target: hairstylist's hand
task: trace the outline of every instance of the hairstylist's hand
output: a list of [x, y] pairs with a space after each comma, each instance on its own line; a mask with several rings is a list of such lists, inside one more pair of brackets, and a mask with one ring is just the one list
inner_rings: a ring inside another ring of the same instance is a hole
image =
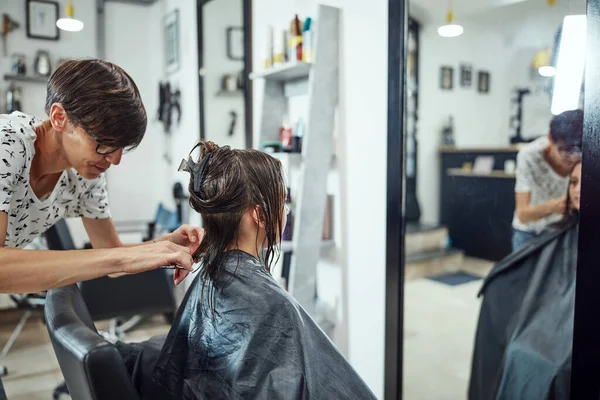
[[190, 249], [190, 253], [193, 254], [199, 247], [201, 242], [204, 237], [205, 233], [204, 229], [196, 227], [191, 226], [186, 224], [181, 226], [176, 230], [170, 234], [156, 240], [158, 241], [167, 240], [178, 245], [187, 247]]
[[[192, 269], [193, 262], [191, 252], [189, 248], [175, 244], [169, 241], [164, 241], [137, 246], [117, 249], [122, 252], [123, 266], [124, 264], [123, 272], [128, 274], [138, 273], [156, 269], [161, 267], [175, 265], [186, 269], [182, 270], [177, 269], [176, 271], [185, 272], [184, 278]], [[183, 279], [176, 281], [177, 285]]]
[[567, 211], [566, 208], [566, 196], [564, 196], [557, 199], [552, 200], [549, 202], [551, 206], [551, 209], [552, 213], [559, 214], [563, 214]]

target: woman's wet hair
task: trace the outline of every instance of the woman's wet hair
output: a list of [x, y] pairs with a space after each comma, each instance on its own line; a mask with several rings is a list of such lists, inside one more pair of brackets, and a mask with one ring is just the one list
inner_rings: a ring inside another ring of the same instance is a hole
[[[199, 148], [200, 155], [195, 168], [190, 169], [191, 174], [189, 188], [191, 208], [201, 214], [205, 236], [198, 249], [193, 256], [195, 261], [202, 261], [201, 278], [203, 282], [203, 290], [208, 279], [217, 280], [226, 251], [237, 247], [240, 225], [243, 215], [250, 210], [256, 210], [258, 217], [266, 232], [265, 243], [255, 243], [261, 262], [268, 271], [279, 256], [278, 244], [281, 237], [282, 221], [286, 194], [284, 177], [280, 161], [261, 151], [249, 149], [245, 150], [232, 149], [228, 146], [220, 147], [209, 141], [202, 141], [194, 147], [193, 151]], [[209, 294], [210, 303], [214, 295]]]
[[47, 87], [45, 110], [48, 115], [53, 104], [60, 103], [73, 123], [81, 127], [96, 138], [109, 146], [131, 149], [137, 147], [143, 138], [147, 127], [147, 115], [138, 89], [132, 78], [121, 68], [109, 62], [96, 59], [83, 59], [81, 60], [66, 60], [59, 65], [50, 78]]

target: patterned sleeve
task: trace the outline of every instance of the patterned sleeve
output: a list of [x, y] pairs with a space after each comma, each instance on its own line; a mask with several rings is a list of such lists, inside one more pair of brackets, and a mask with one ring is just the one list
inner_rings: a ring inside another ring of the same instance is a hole
[[18, 185], [25, 185], [26, 180], [23, 175], [26, 168], [26, 163], [27, 155], [25, 146], [22, 140], [13, 136], [3, 128], [0, 133], [0, 210], [8, 214], [11, 206], [11, 201]]
[[111, 217], [108, 205], [108, 198], [106, 188], [106, 180], [104, 175], [100, 175], [100, 177], [90, 181], [84, 180], [82, 184], [83, 188], [83, 192], [75, 208], [70, 209], [66, 216], [70, 218], [77, 217], [82, 217], [96, 219], [105, 219]]
[[519, 152], [517, 155], [515, 193], [527, 193], [531, 192], [532, 188], [533, 176], [532, 169], [534, 168], [533, 163], [528, 153]]

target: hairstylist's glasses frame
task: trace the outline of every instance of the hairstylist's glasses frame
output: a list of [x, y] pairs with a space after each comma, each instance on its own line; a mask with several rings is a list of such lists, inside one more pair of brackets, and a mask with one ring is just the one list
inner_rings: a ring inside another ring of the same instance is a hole
[[82, 127], [87, 134], [92, 137], [97, 144], [96, 149], [96, 153], [102, 155], [108, 155], [113, 153], [121, 149], [123, 147], [118, 147], [109, 145], [105, 143], [101, 138], [99, 138], [89, 126], [81, 121], [76, 120], [76, 124]]
[[566, 158], [571, 157], [577, 158], [580, 159], [582, 155], [582, 151], [581, 146], [575, 145], [569, 146], [571, 145], [564, 145], [558, 147], [558, 150], [561, 156]]

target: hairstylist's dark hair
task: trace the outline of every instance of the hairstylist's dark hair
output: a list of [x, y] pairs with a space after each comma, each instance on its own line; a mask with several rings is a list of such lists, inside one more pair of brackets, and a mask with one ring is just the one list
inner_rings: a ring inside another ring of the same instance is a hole
[[[225, 252], [236, 245], [242, 216], [250, 209], [256, 209], [266, 232], [266, 243], [256, 243], [263, 264], [269, 272], [273, 262], [279, 255], [277, 244], [281, 235], [281, 229], [286, 190], [280, 161], [261, 151], [249, 149], [245, 150], [232, 149], [228, 146], [220, 147], [211, 142], [203, 141], [193, 147], [201, 149], [199, 163], [205, 162], [198, 190], [195, 190], [195, 177], [192, 171], [189, 187], [191, 207], [201, 214], [205, 235], [200, 246], [193, 256], [195, 261], [202, 261], [201, 277], [203, 281], [203, 291], [208, 278], [215, 280], [218, 276]], [[214, 300], [211, 293], [208, 301]], [[264, 254], [259, 250], [266, 247]]]
[[121, 68], [109, 62], [96, 59], [84, 59], [80, 60], [67, 60], [61, 63], [52, 75], [48, 83], [45, 110], [48, 115], [53, 104], [60, 103], [67, 113], [72, 122], [80, 126], [106, 144], [111, 146], [132, 149], [138, 146], [145, 134], [147, 123], [147, 115], [138, 89], [132, 78]]
[[566, 111], [554, 117], [550, 124], [550, 134], [554, 142], [558, 143], [562, 143], [573, 146], [581, 146], [583, 130], [583, 111], [579, 109]]

